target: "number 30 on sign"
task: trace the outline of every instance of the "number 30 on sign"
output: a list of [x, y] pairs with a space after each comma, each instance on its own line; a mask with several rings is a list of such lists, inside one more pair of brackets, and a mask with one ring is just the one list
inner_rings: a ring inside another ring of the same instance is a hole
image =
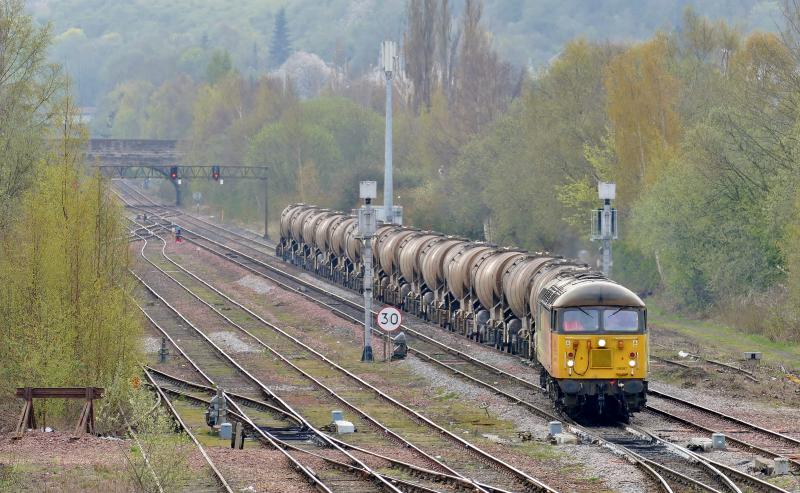
[[377, 322], [380, 328], [386, 331], [393, 331], [399, 328], [402, 322], [401, 312], [397, 309], [393, 307], [385, 307], [377, 314]]

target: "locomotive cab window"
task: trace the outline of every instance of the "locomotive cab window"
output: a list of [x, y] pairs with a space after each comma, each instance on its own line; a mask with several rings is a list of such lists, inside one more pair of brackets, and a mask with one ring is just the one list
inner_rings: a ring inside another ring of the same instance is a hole
[[563, 332], [580, 332], [595, 331], [599, 330], [600, 326], [599, 310], [590, 308], [588, 309], [579, 308], [575, 309], [568, 309], [563, 312], [561, 326]]
[[643, 317], [641, 309], [618, 307], [576, 307], [559, 310], [558, 325], [560, 332], [567, 333], [594, 333], [601, 332], [624, 333], [631, 333], [643, 331]]

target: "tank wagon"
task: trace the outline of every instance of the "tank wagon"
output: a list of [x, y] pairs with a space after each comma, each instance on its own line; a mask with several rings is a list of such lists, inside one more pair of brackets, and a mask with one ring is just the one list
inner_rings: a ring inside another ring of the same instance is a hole
[[[558, 408], [573, 416], [602, 414], [624, 418], [645, 406], [649, 357], [645, 304], [636, 294], [583, 264], [547, 253], [518, 250], [403, 226], [380, 224], [373, 240], [374, 292], [378, 299], [476, 341], [530, 360], [540, 371], [540, 381]], [[357, 237], [357, 219], [352, 215], [302, 204], [287, 206], [281, 216], [281, 237], [275, 252], [284, 260], [350, 289], [362, 290], [361, 242]]]

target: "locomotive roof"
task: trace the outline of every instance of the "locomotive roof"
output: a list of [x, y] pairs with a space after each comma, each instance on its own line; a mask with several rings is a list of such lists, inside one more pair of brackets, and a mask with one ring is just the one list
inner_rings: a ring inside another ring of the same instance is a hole
[[626, 306], [645, 307], [644, 302], [635, 293], [621, 285], [608, 280], [575, 280], [572, 282], [561, 286], [562, 292], [552, 301], [552, 306], [556, 308], [580, 306]]

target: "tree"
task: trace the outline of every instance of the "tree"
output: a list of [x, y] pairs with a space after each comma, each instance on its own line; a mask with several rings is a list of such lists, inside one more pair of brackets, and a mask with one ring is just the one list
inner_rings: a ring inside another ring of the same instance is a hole
[[233, 67], [232, 66], [230, 55], [226, 50], [215, 50], [208, 64], [206, 71], [206, 80], [209, 84], [214, 85], [231, 72]]
[[35, 164], [42, 156], [45, 130], [52, 122], [54, 107], [64, 87], [64, 80], [59, 67], [46, 63], [50, 39], [49, 27], [37, 28], [30, 16], [25, 13], [25, 4], [20, 0], [0, 0], [0, 150], [0, 230], [6, 225], [12, 210], [22, 194], [30, 187], [34, 176]]
[[433, 0], [412, 0], [408, 3], [407, 12], [408, 29], [405, 34], [403, 48], [405, 60], [405, 70], [413, 85], [412, 107], [416, 113], [423, 107], [429, 110], [431, 105], [431, 97], [436, 87], [435, 71], [436, 41], [437, 32], [435, 26], [439, 10], [439, 1]]
[[483, 6], [481, 0], [467, 0], [462, 16], [460, 42], [454, 75], [453, 95], [451, 103], [453, 113], [466, 134], [475, 134], [480, 132], [506, 109], [511, 96], [511, 66], [503, 61], [491, 47], [489, 34], [484, 28], [482, 22]]
[[291, 52], [291, 45], [285, 8], [281, 8], [276, 15], [269, 52], [269, 57], [270, 67], [274, 69], [279, 67], [288, 59]]
[[620, 204], [629, 205], [641, 193], [658, 181], [678, 141], [680, 129], [679, 116], [676, 110], [680, 83], [669, 71], [667, 66], [672, 56], [670, 42], [664, 35], [657, 35], [653, 40], [632, 47], [612, 60], [606, 70], [605, 85], [608, 96], [608, 114], [614, 133], [615, 150], [619, 160], [619, 167], [614, 177], [618, 185]]

